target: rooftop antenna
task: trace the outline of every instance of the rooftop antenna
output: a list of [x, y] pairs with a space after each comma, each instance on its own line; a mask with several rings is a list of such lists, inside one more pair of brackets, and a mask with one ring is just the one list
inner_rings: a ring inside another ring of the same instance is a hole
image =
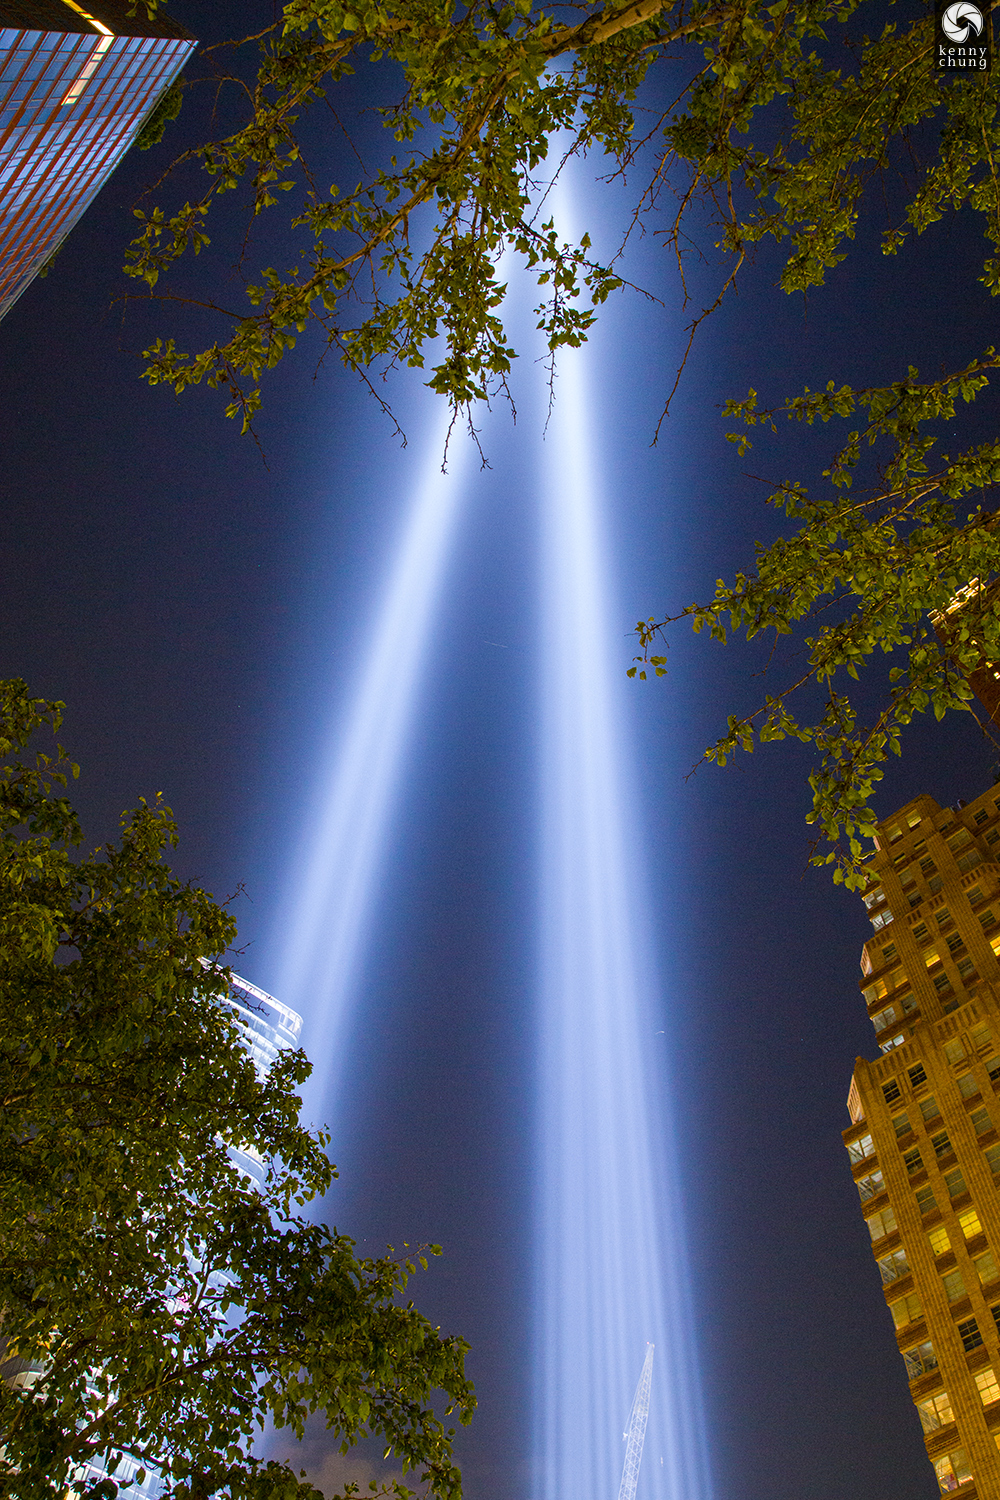
[[631, 1409], [628, 1425], [624, 1434], [626, 1450], [618, 1500], [635, 1500], [639, 1472], [649, 1408], [654, 1345], [648, 1342], [645, 1358]]

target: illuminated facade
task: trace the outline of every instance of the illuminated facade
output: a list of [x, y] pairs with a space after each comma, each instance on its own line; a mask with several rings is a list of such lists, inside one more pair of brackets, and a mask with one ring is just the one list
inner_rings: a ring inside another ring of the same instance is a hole
[[163, 15], [149, 22], [141, 5], [139, 15], [128, 17], [128, 0], [86, 0], [86, 7], [69, 0], [0, 0], [0, 318], [9, 309], [83, 214], [193, 50], [196, 43], [183, 28]]
[[861, 986], [882, 1052], [877, 1061], [857, 1060], [848, 1103], [852, 1123], [844, 1137], [913, 1398], [942, 1493], [959, 1490], [965, 1499], [994, 1500], [1000, 1493], [1000, 1017], [1000, 783], [968, 805], [942, 809], [929, 795], [917, 798], [879, 826], [871, 883], [864, 896], [875, 932], [863, 948]]

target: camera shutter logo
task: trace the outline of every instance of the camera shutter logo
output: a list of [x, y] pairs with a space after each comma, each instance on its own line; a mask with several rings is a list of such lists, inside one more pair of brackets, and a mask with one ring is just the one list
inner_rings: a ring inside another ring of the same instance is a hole
[[957, 0], [946, 7], [941, 17], [941, 28], [951, 43], [962, 44], [976, 40], [984, 33], [984, 19], [979, 7], [970, 0]]

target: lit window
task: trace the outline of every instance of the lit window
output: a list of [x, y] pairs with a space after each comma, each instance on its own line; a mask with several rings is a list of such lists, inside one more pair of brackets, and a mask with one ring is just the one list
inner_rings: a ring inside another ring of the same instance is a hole
[[880, 1051], [884, 1054], [891, 1050], [904, 1044], [905, 1039], [904, 1035], [900, 1033], [895, 1035], [888, 1040], [880, 1042]]
[[934, 1466], [941, 1492], [946, 1493], [972, 1482], [973, 1477], [964, 1449], [958, 1449], [934, 1461]]
[[874, 888], [868, 891], [863, 898], [867, 907], [870, 908], [879, 902], [885, 899], [885, 894], [879, 883]]
[[861, 1201], [866, 1202], [871, 1198], [885, 1191], [882, 1171], [877, 1171], [858, 1179], [857, 1185]]
[[909, 828], [912, 829], [917, 826], [918, 826], [921, 821], [921, 814], [917, 811], [913, 811], [907, 815], [907, 823]]
[[[910, 1272], [905, 1250], [899, 1249], [879, 1259], [878, 1264], [884, 1285], [888, 1285]], [[964, 1287], [963, 1292], [958, 1295], [964, 1295]]]
[[903, 1356], [908, 1378], [911, 1381], [936, 1368], [938, 1364], [932, 1341], [927, 1340], [903, 1352]]
[[975, 1380], [983, 1405], [988, 1405], [1000, 1399], [1000, 1385], [992, 1368], [987, 1368], [975, 1374]]
[[891, 1104], [901, 1097], [901, 1093], [897, 1079], [893, 1078], [888, 1082], [883, 1085], [883, 1093], [887, 1104]]
[[985, 1134], [993, 1128], [989, 1113], [985, 1107], [972, 1111], [970, 1118], [974, 1126], [975, 1131], [978, 1136]]
[[867, 1134], [862, 1137], [848, 1144], [847, 1148], [852, 1164], [857, 1164], [874, 1154], [874, 1144], [871, 1134]]
[[972, 1318], [957, 1325], [957, 1331], [963, 1342], [963, 1347], [966, 1352], [972, 1352], [984, 1343], [976, 1319]]
[[916, 1293], [912, 1293], [889, 1304], [890, 1311], [897, 1329], [905, 1327], [919, 1320], [922, 1316], [922, 1307], [919, 1298]]
[[873, 1215], [866, 1220], [870, 1233], [873, 1242], [894, 1231], [897, 1227], [893, 1210], [889, 1207]]
[[894, 913], [886, 907], [871, 918], [873, 928], [877, 930], [891, 923], [894, 919]]
[[931, 1143], [933, 1147], [936, 1158], [940, 1158], [951, 1153], [951, 1145], [950, 1140], [946, 1131], [942, 1131], [935, 1134], [931, 1139]]
[[961, 1169], [956, 1168], [943, 1175], [951, 1199], [956, 1199], [968, 1191]]
[[905, 1153], [903, 1158], [906, 1169], [909, 1175], [913, 1175], [922, 1170], [922, 1160], [920, 1152], [918, 1148], [913, 1148]]
[[956, 1039], [946, 1043], [944, 1049], [947, 1060], [951, 1064], [956, 1065], [963, 1061], [967, 1055], [964, 1045], [960, 1039]]
[[950, 1250], [950, 1242], [946, 1228], [941, 1225], [928, 1232], [928, 1239], [932, 1252], [935, 1257], [941, 1256]]
[[923, 955], [926, 968], [930, 969], [941, 962], [941, 954], [935, 949], [929, 949]]
[[894, 1023], [897, 1018], [895, 1007], [891, 1006], [871, 1016], [872, 1022], [877, 1035], [879, 1034]]
[[961, 1075], [958, 1079], [958, 1086], [962, 1097], [968, 1098], [979, 1092], [979, 1086], [975, 1076], [972, 1072]]
[[929, 1096], [920, 1102], [920, 1108], [921, 1114], [925, 1122], [937, 1118], [940, 1114], [940, 1110], [933, 1096]]
[[936, 1201], [932, 1187], [930, 1185], [926, 1185], [918, 1189], [915, 1195], [919, 1211], [922, 1215], [926, 1215], [936, 1209]]
[[1000, 1275], [992, 1251], [988, 1250], [981, 1255], [974, 1258], [973, 1263], [981, 1285], [987, 1285], [1000, 1279]]
[[901, 1137], [911, 1132], [912, 1128], [906, 1111], [892, 1117], [894, 1129], [897, 1138]]
[[982, 1233], [982, 1226], [975, 1208], [969, 1208], [961, 1213], [958, 1218], [959, 1225], [966, 1240], [969, 1240]]
[[926, 1082], [926, 1073], [923, 1064], [918, 1064], [908, 1070], [911, 1086], [916, 1089]]
[[[961, 1272], [956, 1270], [943, 1275], [941, 1279], [947, 1300], [951, 1303], [958, 1301], [966, 1295], [966, 1290]], [[900, 1271], [897, 1275], [903, 1275]]]
[[925, 1434], [938, 1430], [954, 1421], [954, 1417], [947, 1392], [941, 1391], [935, 1395], [927, 1398], [916, 1405]]
[[1000, 956], [1000, 934], [995, 934], [989, 941], [995, 956]]
[[893, 843], [903, 836], [903, 829], [897, 825], [892, 825], [886, 829], [888, 843]]

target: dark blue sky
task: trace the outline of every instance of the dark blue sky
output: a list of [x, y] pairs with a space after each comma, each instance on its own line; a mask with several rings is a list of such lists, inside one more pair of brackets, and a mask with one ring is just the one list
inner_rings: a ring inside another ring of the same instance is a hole
[[[257, 447], [224, 418], [218, 394], [146, 389], [135, 356], [149, 328], [172, 330], [168, 313], [122, 319], [120, 266], [137, 194], [198, 130], [194, 107], [156, 151], [128, 158], [64, 248], [49, 277], [33, 284], [0, 328], [0, 409], [4, 414], [0, 564], [0, 671], [69, 704], [63, 738], [83, 767], [78, 798], [93, 842], [110, 837], [121, 809], [162, 789], [182, 825], [178, 868], [222, 897], [240, 886], [241, 971], [266, 989], [275, 982], [285, 881], [330, 718], [349, 686], [417, 461], [359, 385], [330, 363], [316, 374], [307, 346], [268, 380]], [[673, 1007], [664, 1046], [674, 1056], [706, 1388], [720, 1497], [736, 1500], [929, 1500], [935, 1491], [840, 1139], [853, 1057], [875, 1046], [856, 984], [866, 925], [859, 902], [807, 867], [806, 754], [782, 744], [724, 770], [684, 775], [725, 719], [759, 693], [758, 654], [675, 635], [667, 681], [634, 686], [638, 801], [647, 831], [652, 900]], [[535, 786], [533, 709], [538, 691], [536, 524], [529, 472], [541, 418], [524, 407], [516, 429], [499, 409], [484, 432], [491, 467], [471, 489], [435, 630], [390, 853], [351, 1060], [335, 1218], [366, 1246], [437, 1239], [447, 1251], [414, 1292], [434, 1320], [469, 1337], [482, 1409], [462, 1443], [469, 1500], [527, 1500], [527, 1410], [532, 933]], [[995, 309], [976, 282], [979, 230], [944, 223], [894, 261], [878, 254], [877, 231], [861, 233], [846, 264], [804, 306], [774, 289], [778, 260], [766, 251], [701, 337], [658, 448], [649, 446], [684, 324], [667, 259], [651, 237], [637, 254], [637, 273], [666, 293], [664, 312], [624, 297], [605, 310], [592, 355], [605, 486], [620, 581], [623, 673], [635, 618], [682, 605], [750, 561], [753, 540], [780, 529], [747, 471], [779, 480], [833, 448], [833, 434], [780, 433], [742, 461], [724, 440], [719, 404], [754, 385], [767, 400], [833, 379], [863, 383], [964, 362], [988, 342]], [[877, 800], [882, 815], [923, 790], [945, 803], [985, 787], [996, 759], [970, 723], [917, 724]], [[207, 42], [248, 27], [245, 4], [176, 0], [172, 12]], [[225, 271], [233, 221], [184, 281], [194, 287]], [[387, 388], [409, 425], [425, 408], [411, 377]], [[606, 234], [622, 200], [598, 188], [591, 206]], [[986, 395], [974, 418], [996, 430], [994, 397]]]

